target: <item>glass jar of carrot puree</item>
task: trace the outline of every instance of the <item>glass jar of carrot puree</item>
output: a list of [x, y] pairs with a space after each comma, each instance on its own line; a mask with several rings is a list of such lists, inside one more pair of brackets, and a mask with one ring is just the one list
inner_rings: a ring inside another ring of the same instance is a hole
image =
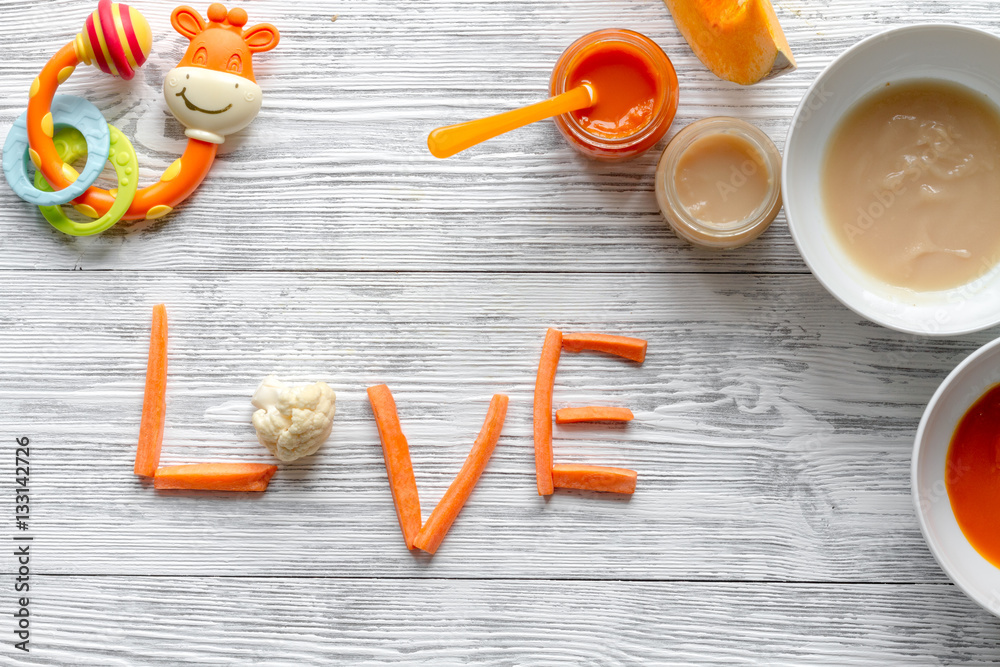
[[656, 43], [637, 32], [623, 29], [604, 29], [586, 35], [575, 42], [561, 55], [553, 71], [550, 87], [553, 97], [585, 83], [591, 84], [596, 96], [596, 103], [590, 107], [558, 116], [555, 120], [557, 127], [573, 147], [588, 157], [605, 161], [619, 161], [634, 158], [655, 145], [666, 133], [676, 113], [678, 102], [678, 83], [676, 73], [669, 59]]

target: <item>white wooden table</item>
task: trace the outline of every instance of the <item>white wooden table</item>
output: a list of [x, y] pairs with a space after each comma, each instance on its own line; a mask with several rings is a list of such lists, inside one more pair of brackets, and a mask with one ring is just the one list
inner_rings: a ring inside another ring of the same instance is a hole
[[[1000, 622], [953, 587], [924, 546], [910, 498], [909, 468], [913, 435], [926, 400], [955, 363], [998, 332], [946, 339], [911, 338], [862, 321], [829, 296], [803, 266], [781, 216], [762, 238], [741, 250], [716, 255], [677, 240], [658, 213], [651, 186], [658, 150], [625, 165], [602, 165], [579, 158], [546, 121], [446, 161], [433, 159], [424, 146], [428, 130], [541, 99], [558, 53], [586, 31], [613, 26], [635, 28], [661, 43], [680, 73], [682, 102], [672, 132], [707, 115], [730, 114], [758, 123], [781, 147], [794, 106], [819, 71], [849, 44], [890, 26], [929, 21], [957, 22], [1000, 32], [1000, 2], [780, 0], [775, 6], [800, 65], [798, 72], [746, 89], [720, 82], [692, 56], [659, 0], [350, 0], [307, 2], [257, 0], [247, 4], [251, 23], [272, 21], [283, 34], [280, 47], [254, 61], [265, 107], [251, 128], [226, 143], [209, 179], [184, 207], [156, 224], [76, 240], [57, 233], [4, 186], [0, 188], [0, 616], [2, 664], [593, 664], [944, 665], [1000, 662]], [[132, 475], [152, 304], [167, 303], [172, 333], [164, 464], [217, 460], [270, 461], [250, 427], [250, 393], [268, 372], [293, 381], [327, 380], [339, 394], [334, 435], [317, 456], [282, 467], [265, 495], [154, 492]], [[593, 403], [629, 406], [637, 417], [629, 426], [556, 427], [556, 459], [636, 468], [639, 488], [630, 500], [574, 492], [536, 496], [531, 435], [532, 391], [540, 347], [547, 327], [642, 336], [651, 344], [642, 367], [599, 355], [564, 355], [556, 382], [555, 407]], [[427, 516], [464, 460], [493, 392], [511, 395], [503, 437], [477, 489], [435, 558], [407, 552], [400, 536], [365, 387], [385, 381], [395, 393]], [[61, 90], [89, 98], [135, 142], [147, 184], [180, 154], [185, 138], [161, 100], [160, 83], [187, 43], [168, 26], [172, 1], [135, 0], [155, 30], [154, 54], [131, 84], [82, 67]], [[0, 126], [7, 128], [26, 106], [28, 87], [44, 62], [81, 27], [93, 0], [4, 0], [0, 6]], [[14, 440], [31, 440], [30, 599], [30, 655], [14, 650]]]

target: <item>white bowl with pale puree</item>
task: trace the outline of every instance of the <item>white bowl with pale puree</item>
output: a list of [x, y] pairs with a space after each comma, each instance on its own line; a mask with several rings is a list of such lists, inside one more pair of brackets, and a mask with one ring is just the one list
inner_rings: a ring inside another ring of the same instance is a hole
[[[842, 119], [858, 102], [884, 86], [917, 80], [939, 80], [961, 85], [984, 96], [1000, 110], [1000, 38], [980, 30], [954, 25], [924, 24], [893, 29], [861, 41], [840, 55], [813, 83], [794, 114], [786, 142], [782, 173], [782, 188], [789, 229], [806, 264], [828, 291], [850, 309], [874, 322], [896, 330], [921, 335], [937, 336], [965, 334], [1000, 324], [1000, 260], [994, 263], [978, 260], [982, 266], [968, 282], [946, 289], [920, 291], [884, 282], [862, 268], [833, 234], [824, 199], [824, 167], [828, 146]], [[1000, 230], [1000, 209], [995, 217]], [[859, 166], [866, 157], [859, 155]]]

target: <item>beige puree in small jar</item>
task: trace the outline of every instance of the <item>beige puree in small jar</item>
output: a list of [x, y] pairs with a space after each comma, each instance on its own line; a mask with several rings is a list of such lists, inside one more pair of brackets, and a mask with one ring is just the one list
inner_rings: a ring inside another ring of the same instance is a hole
[[735, 248], [751, 241], [765, 230], [780, 209], [780, 155], [767, 135], [754, 126], [734, 118], [717, 117], [696, 122], [681, 131], [669, 144], [658, 165], [656, 179], [656, 194], [661, 211], [679, 236], [696, 245], [712, 248]]
[[679, 159], [674, 179], [680, 203], [695, 217], [707, 223], [717, 225], [748, 218], [764, 199], [769, 187], [767, 169], [761, 156], [745, 138], [729, 133], [716, 133], [704, 136], [692, 143]]

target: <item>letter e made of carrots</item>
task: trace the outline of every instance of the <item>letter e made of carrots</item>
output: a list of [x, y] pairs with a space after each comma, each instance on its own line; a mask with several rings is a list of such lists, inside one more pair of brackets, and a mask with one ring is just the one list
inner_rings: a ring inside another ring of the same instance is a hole
[[[646, 340], [621, 336], [589, 333], [565, 333], [549, 328], [546, 334], [538, 369], [534, 396], [533, 425], [537, 486], [539, 495], [551, 495], [556, 487], [630, 494], [635, 490], [637, 471], [620, 468], [574, 464], [557, 464], [553, 461], [552, 438], [552, 400], [555, 375], [562, 349], [577, 352], [587, 350], [607, 353], [640, 363], [644, 362], [647, 346]], [[557, 424], [599, 421], [629, 421], [634, 417], [629, 409], [599, 406], [557, 409], [555, 420]]]

